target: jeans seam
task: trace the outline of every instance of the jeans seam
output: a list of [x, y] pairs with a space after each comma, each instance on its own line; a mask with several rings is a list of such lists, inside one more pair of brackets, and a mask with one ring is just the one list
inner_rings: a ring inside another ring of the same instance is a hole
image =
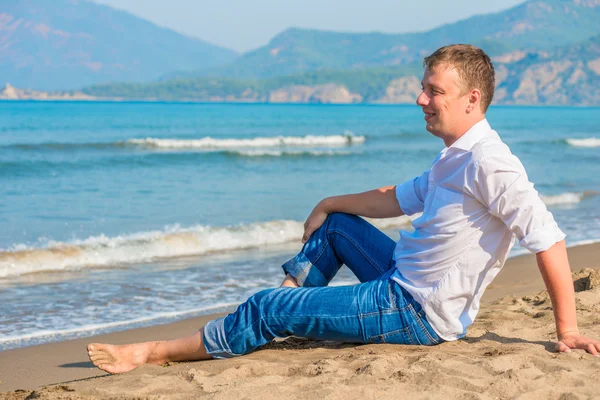
[[401, 312], [404, 310], [406, 310], [406, 306], [405, 308], [399, 309], [394, 309], [380, 310], [367, 313], [360, 313], [359, 316], [362, 317], [367, 317], [375, 315], [387, 314], [391, 314]]
[[412, 344], [415, 345], [420, 344], [420, 342], [418, 340], [416, 341], [411, 332], [410, 326], [409, 328], [408, 326], [406, 330], [410, 339]]
[[414, 309], [414, 308], [411, 303], [410, 305], [409, 303], [409, 309], [413, 317], [419, 326], [419, 327], [425, 334], [430, 341], [434, 344], [439, 344], [439, 342], [433, 338]]
[[358, 243], [354, 241], [352, 237], [347, 235], [344, 231], [334, 228], [327, 232], [327, 234], [334, 233], [338, 234], [343, 237], [355, 246], [355, 247], [371, 265], [377, 269], [380, 275], [388, 271], [382, 269], [363, 249]]
[[325, 251], [328, 246], [329, 248], [329, 239], [327, 236], [327, 229], [329, 225], [330, 221], [329, 215], [326, 221], [327, 225], [325, 233], [325, 245], [321, 247], [320, 251], [318, 252], [314, 262], [309, 259], [312, 265], [316, 267], [315, 265], [319, 260]]
[[249, 330], [253, 330], [252, 328], [256, 325], [263, 321], [263, 317], [261, 317], [257, 320], [240, 332], [239, 332], [232, 337], [230, 338], [226, 338], [227, 342], [234, 341], [238, 337], [244, 333]]
[[390, 279], [387, 283], [388, 289], [388, 294], [390, 303], [392, 307], [392, 309], [397, 309], [396, 299], [396, 295], [393, 292], [393, 290], [391, 284], [392, 281]]
[[281, 317], [292, 318], [318, 318], [322, 317], [330, 319], [352, 318], [356, 318], [357, 314], [351, 314], [340, 316], [319, 315], [319, 314], [313, 315], [315, 314], [308, 314], [299, 316], [297, 315], [286, 315], [280, 314], [282, 315], [272, 316], [265, 316], [260, 318], [265, 319], [273, 319]]
[[381, 338], [384, 343], [390, 343], [385, 340], [385, 338], [400, 332], [407, 332], [410, 339], [412, 344], [414, 344], [414, 340], [410, 332], [410, 331], [409, 327], [403, 327], [405, 328], [400, 328], [389, 332], [373, 335], [369, 337], [367, 342], [371, 341], [375, 338]]
[[[250, 325], [246, 327], [243, 331], [237, 333], [230, 338], [226, 338], [228, 347], [230, 341], [233, 341], [243, 334], [249, 330], [253, 330], [254, 326], [255, 326], [261, 322], [265, 322], [269, 319], [274, 319], [282, 317], [289, 317], [287, 318], [294, 317], [302, 318], [309, 317], [325, 317], [331, 319], [352, 318], [356, 318], [356, 314], [350, 314], [342, 316], [336, 316], [314, 315], [306, 315], [298, 316], [288, 315], [266, 316], [261, 316], [254, 322]], [[232, 354], [238, 354], [232, 352], [229, 347], [228, 351]], [[272, 336], [278, 337], [276, 334]], [[359, 317], [363, 315], [359, 314]]]
[[[303, 271], [307, 270], [306, 269], [314, 267], [318, 269], [315, 265], [319, 260], [329, 246], [329, 239], [325, 240], [325, 243], [321, 248], [319, 252], [315, 258], [314, 262], [309, 259], [305, 253], [305, 257], [310, 261], [311, 265], [306, 267]], [[323, 276], [326, 280], [328, 278], [323, 275]]]
[[[229, 342], [224, 331], [224, 320], [223, 322], [223, 333], [225, 344], [224, 342], [225, 347], [224, 348], [220, 347], [216, 350], [211, 351], [207, 351], [207, 354], [211, 354], [209, 355], [220, 353], [225, 353], [234, 356], [239, 356], [243, 354], [234, 353], [231, 349]], [[204, 338], [206, 334], [206, 329], [203, 329], [202, 332], [203, 339], [205, 344], [207, 342]], [[210, 321], [213, 322], [214, 324], [214, 321]]]
[[218, 349], [220, 350], [211, 351], [207, 351], [207, 354], [212, 356], [215, 355], [227, 354], [230, 356], [234, 357], [238, 357], [243, 355], [245, 354], [233, 353], [233, 352], [226, 349]]

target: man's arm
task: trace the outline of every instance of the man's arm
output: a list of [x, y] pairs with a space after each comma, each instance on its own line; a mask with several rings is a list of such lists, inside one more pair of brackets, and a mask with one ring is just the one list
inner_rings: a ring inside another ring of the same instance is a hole
[[302, 240], [304, 244], [314, 231], [318, 229], [323, 223], [329, 214], [335, 212], [340, 212], [372, 218], [384, 218], [397, 217], [404, 214], [397, 200], [395, 186], [389, 186], [361, 193], [329, 197], [322, 200], [313, 210], [307, 219], [304, 225], [305, 231]]
[[552, 302], [558, 339], [556, 346], [556, 350], [560, 352], [568, 352], [572, 349], [583, 349], [595, 356], [599, 356], [600, 348], [600, 342], [586, 337], [579, 334], [577, 325], [574, 289], [564, 239], [545, 251], [540, 252], [536, 254], [537, 263], [543, 278]]
[[546, 208], [527, 176], [523, 167], [518, 159], [511, 155], [497, 155], [480, 161], [477, 165], [474, 175], [473, 195], [487, 207], [491, 214], [501, 219], [505, 224], [517, 237], [521, 245], [536, 254], [537, 262], [552, 301], [558, 338], [555, 350], [565, 352], [571, 349], [584, 349], [596, 356], [600, 350], [600, 342], [580, 335], [577, 327], [574, 291], [564, 240], [565, 235], [558, 227], [552, 215]]

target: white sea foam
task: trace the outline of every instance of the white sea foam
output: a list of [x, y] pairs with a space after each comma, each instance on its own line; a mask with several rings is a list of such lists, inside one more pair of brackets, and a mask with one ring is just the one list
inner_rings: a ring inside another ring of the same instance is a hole
[[376, 227], [381, 230], [396, 228], [404, 228], [410, 226], [413, 220], [417, 218], [422, 214], [418, 213], [410, 217], [408, 216], [402, 216], [393, 218], [379, 219], [364, 218], [369, 222]]
[[126, 143], [145, 147], [167, 149], [208, 149], [255, 148], [286, 147], [292, 147], [339, 146], [360, 144], [365, 141], [365, 136], [355, 136], [348, 134], [343, 135], [317, 136], [310, 135], [299, 137], [289, 136], [267, 137], [259, 137], [248, 139], [218, 139], [210, 137], [206, 137], [199, 139], [188, 140], [180, 139], [162, 139], [156, 138], [134, 139], [129, 139]]
[[584, 139], [566, 139], [566, 142], [570, 145], [576, 147], [600, 147], [600, 138], [586, 138]]
[[4, 345], [8, 343], [15, 342], [30, 341], [36, 339], [50, 339], [54, 338], [61, 339], [68, 337], [88, 336], [105, 331], [113, 331], [131, 326], [150, 323], [159, 320], [167, 320], [178, 319], [193, 315], [198, 315], [210, 312], [214, 310], [229, 308], [237, 305], [239, 303], [218, 303], [210, 306], [182, 311], [157, 313], [150, 316], [128, 320], [86, 325], [72, 328], [39, 330], [33, 333], [4, 337], [0, 337], [0, 345]]
[[[137, 327], [160, 324], [180, 319], [215, 313], [231, 309], [238, 305], [242, 300], [238, 299], [233, 300], [232, 295], [221, 292], [213, 292], [214, 299], [221, 300], [205, 307], [182, 306], [182, 304], [175, 304], [160, 297], [152, 297], [152, 308], [159, 303], [181, 309], [177, 311], [162, 311], [158, 310], [151, 312], [148, 316], [127, 319], [128, 315], [126, 310], [119, 314], [119, 318], [125, 318], [117, 321], [78, 324], [86, 314], [86, 310], [69, 310], [76, 313], [78, 315], [71, 319], [63, 314], [55, 321], [51, 322], [47, 320], [44, 321], [47, 326], [56, 326], [61, 328], [36, 329], [32, 331], [10, 331], [4, 336], [0, 335], [0, 351], [40, 343], [83, 337]], [[253, 278], [251, 287], [259, 290], [275, 286], [273, 282]], [[357, 283], [356, 279], [340, 280], [332, 282], [330, 286], [337, 286], [352, 285]], [[237, 286], [243, 287], [243, 280], [237, 279], [231, 279], [223, 283], [225, 287], [233, 282]], [[89, 319], [94, 320], [96, 311], [88, 314]], [[131, 300], [136, 300], [134, 296]], [[140, 305], [139, 300], [136, 304]]]
[[295, 156], [330, 156], [349, 155], [353, 153], [347, 151], [343, 151], [328, 149], [330, 150], [282, 150], [258, 149], [256, 150], [249, 150], [233, 151], [229, 151], [229, 153], [248, 157], [272, 157]]
[[167, 228], [162, 231], [152, 231], [114, 237], [98, 236], [66, 243], [60, 242], [50, 242], [46, 248], [29, 248], [25, 250], [7, 251], [0, 253], [0, 278], [42, 271], [60, 270], [90, 266], [108, 266], [129, 263], [149, 261], [154, 259], [203, 254], [214, 252], [249, 248], [284, 243], [301, 238], [303, 226], [301, 222], [281, 220], [234, 227], [195, 226], [187, 228], [176, 226]]
[[[186, 228], [177, 226], [168, 227], [161, 231], [151, 231], [113, 237], [102, 235], [69, 242], [49, 242], [43, 249], [17, 244], [8, 250], [0, 251], [0, 278], [45, 271], [56, 271], [89, 267], [108, 267], [118, 265], [151, 261], [156, 259], [200, 255], [222, 251], [237, 250], [283, 244], [299, 240], [303, 232], [303, 221], [278, 220], [267, 222], [229, 227], [194, 226]], [[546, 205], [566, 205], [579, 203], [586, 196], [596, 195], [596, 192], [568, 192], [555, 195], [541, 197]], [[379, 229], [390, 229], [409, 226], [413, 218], [404, 217], [385, 219], [367, 219]]]
[[556, 195], [546, 196], [541, 195], [540, 197], [544, 203], [548, 206], [553, 205], [563, 205], [574, 204], [578, 203], [585, 197], [585, 193], [567, 192]]
[[[287, 220], [274, 221], [230, 227], [195, 226], [187, 228], [176, 226], [169, 227], [162, 231], [153, 231], [113, 237], [102, 235], [69, 242], [49, 242], [45, 248], [33, 248], [17, 244], [12, 250], [0, 252], [0, 278], [45, 271], [56, 271], [89, 267], [108, 267], [117, 265], [151, 261], [157, 259], [207, 254], [222, 251], [228, 251], [276, 245], [296, 241], [300, 242], [303, 232], [303, 222]], [[411, 223], [408, 217], [371, 221], [382, 230]]]

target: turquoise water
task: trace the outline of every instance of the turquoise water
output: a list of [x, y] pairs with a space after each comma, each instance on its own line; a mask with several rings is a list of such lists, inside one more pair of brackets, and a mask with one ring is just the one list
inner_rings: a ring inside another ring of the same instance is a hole
[[[415, 106], [365, 106], [261, 105], [154, 103], [0, 102], [0, 350], [136, 326], [153, 324], [228, 308], [257, 290], [277, 284], [280, 279], [279, 265], [298, 250], [304, 218], [321, 198], [331, 195], [361, 191], [402, 182], [426, 170], [444, 143], [425, 131], [421, 109]], [[487, 119], [524, 163], [533, 182], [572, 244], [600, 239], [600, 108], [491, 107]], [[405, 219], [378, 222], [392, 237], [409, 222]], [[352, 282], [350, 275], [342, 275], [337, 283]]]

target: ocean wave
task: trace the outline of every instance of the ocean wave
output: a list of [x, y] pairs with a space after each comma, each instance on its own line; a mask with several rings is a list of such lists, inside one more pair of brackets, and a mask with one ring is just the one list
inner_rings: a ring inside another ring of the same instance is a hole
[[25, 151], [75, 151], [89, 149], [112, 149], [116, 147], [123, 147], [126, 142], [83, 142], [79, 143], [71, 142], [47, 142], [45, 143], [40, 143], [12, 144], [1, 146], [0, 147]]
[[396, 228], [400, 228], [410, 226], [413, 220], [421, 216], [421, 213], [418, 213], [410, 217], [405, 215], [398, 217], [381, 219], [363, 218], [379, 229], [384, 230]]
[[134, 168], [139, 167], [149, 167], [171, 165], [185, 165], [191, 163], [196, 163], [220, 158], [281, 158], [290, 157], [295, 158], [330, 157], [347, 156], [355, 154], [363, 154], [362, 151], [352, 151], [340, 149], [242, 149], [238, 150], [232, 149], [227, 150], [220, 149], [211, 151], [191, 152], [182, 153], [178, 152], [152, 152], [132, 154], [108, 155], [104, 157], [83, 158], [39, 159], [31, 159], [23, 157], [14, 160], [0, 161], [0, 177], [8, 177], [12, 178], [30, 176], [55, 176], [59, 174], [70, 173], [77, 170], [112, 169], [126, 167]]
[[341, 156], [354, 154], [349, 151], [342, 151], [330, 149], [326, 150], [281, 150], [259, 149], [254, 150], [225, 151], [225, 154], [243, 157], [284, 157], [288, 156], [293, 157], [309, 157], [332, 156]]
[[541, 194], [540, 197], [544, 203], [548, 206], [555, 205], [562, 205], [575, 204], [580, 202], [583, 198], [598, 195], [598, 193], [594, 191], [586, 191], [582, 192], [568, 192], [562, 193], [555, 195], [550, 195], [546, 196]]
[[[16, 245], [11, 249], [0, 252], [0, 278], [4, 278], [45, 271], [57, 271], [90, 267], [109, 267], [118, 265], [152, 261], [158, 259], [186, 256], [195, 256], [224, 251], [238, 250], [283, 244], [300, 240], [303, 233], [303, 222], [287, 220], [274, 221], [229, 227], [216, 227], [199, 225], [185, 228], [176, 225], [160, 231], [151, 231], [113, 237], [102, 235], [69, 242], [49, 242], [45, 248], [34, 248], [24, 245]], [[369, 220], [381, 229], [386, 229], [411, 223], [409, 217], [402, 217], [384, 220]]]
[[566, 142], [570, 145], [576, 147], [600, 147], [600, 138], [591, 137], [593, 138], [575, 139], [566, 139]]
[[126, 143], [149, 148], [170, 149], [219, 149], [242, 148], [296, 147], [339, 146], [362, 144], [365, 140], [365, 136], [355, 136], [348, 134], [343, 135], [319, 136], [308, 135], [300, 137], [289, 136], [267, 137], [257, 137], [249, 139], [218, 139], [210, 137], [189, 140], [183, 139], [162, 139], [158, 138], [130, 139]]
[[159, 321], [169, 322], [174, 320], [221, 311], [236, 306], [239, 302], [217, 303], [209, 306], [182, 311], [164, 312], [158, 313], [145, 317], [126, 320], [94, 324], [90, 324], [69, 328], [36, 330], [35, 332], [11, 336], [0, 337], [0, 351], [18, 347], [18, 344], [24, 343], [31, 344], [44, 343], [57, 340], [64, 340], [68, 338], [73, 338], [84, 337], [119, 330], [126, 329], [132, 327], [147, 326], [154, 322]]
[[141, 149], [187, 150], [219, 151], [253, 149], [259, 149], [299, 147], [337, 147], [361, 144], [366, 140], [366, 136], [355, 136], [351, 131], [347, 131], [342, 135], [316, 136], [312, 135], [298, 136], [258, 137], [246, 139], [221, 139], [210, 137], [204, 137], [197, 139], [157, 138], [134, 138], [122, 141], [110, 142], [58, 142], [9, 144], [0, 146], [4, 148], [25, 151], [69, 152], [87, 150], [103, 150], [135, 148]]

